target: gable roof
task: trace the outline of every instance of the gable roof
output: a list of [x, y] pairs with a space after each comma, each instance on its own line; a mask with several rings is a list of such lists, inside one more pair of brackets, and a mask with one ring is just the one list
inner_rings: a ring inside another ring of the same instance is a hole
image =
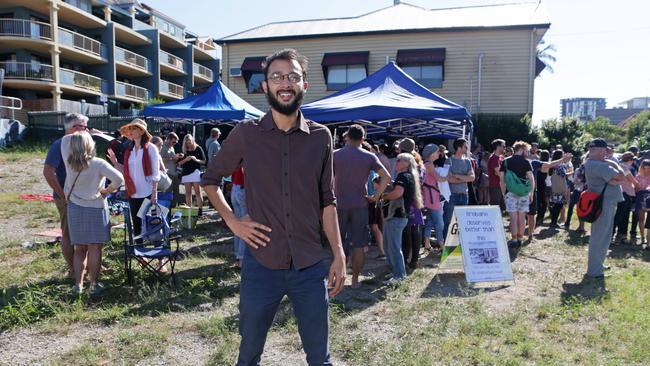
[[361, 121], [372, 122], [367, 125], [368, 134], [396, 132], [414, 136], [436, 136], [442, 138], [456, 138], [463, 135], [463, 126], [471, 117], [465, 108], [432, 92], [417, 82], [394, 63], [390, 62], [380, 69], [366, 78], [338, 92], [302, 106], [301, 110], [305, 117], [324, 124], [343, 121]]
[[303, 38], [378, 33], [410, 32], [444, 30], [461, 30], [487, 28], [530, 27], [547, 28], [551, 25], [544, 4], [536, 2], [480, 6], [438, 9], [427, 9], [404, 3], [395, 5], [355, 17], [277, 22], [267, 24], [247, 30], [219, 39], [217, 43], [247, 42], [274, 39]]

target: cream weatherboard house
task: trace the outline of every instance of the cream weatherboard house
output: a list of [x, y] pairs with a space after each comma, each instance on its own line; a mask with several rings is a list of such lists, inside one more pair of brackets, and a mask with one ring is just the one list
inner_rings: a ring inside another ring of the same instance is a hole
[[260, 85], [262, 80], [261, 61], [272, 52], [284, 48], [294, 48], [307, 57], [310, 64], [308, 78], [310, 86], [304, 101], [309, 102], [326, 96], [366, 77], [390, 61], [395, 62], [414, 78], [438, 94], [464, 106], [473, 114], [514, 114], [521, 115], [533, 112], [533, 95], [535, 79], [544, 66], [536, 57], [536, 47], [550, 25], [546, 10], [539, 2], [515, 4], [442, 9], [426, 9], [396, 1], [395, 5], [356, 17], [282, 22], [267, 24], [219, 39], [217, 43], [222, 46], [222, 82], [250, 103], [263, 110], [269, 109]]

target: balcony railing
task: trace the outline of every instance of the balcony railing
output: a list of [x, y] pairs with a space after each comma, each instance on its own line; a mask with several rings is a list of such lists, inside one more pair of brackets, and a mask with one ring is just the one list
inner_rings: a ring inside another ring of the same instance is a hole
[[88, 13], [92, 13], [92, 5], [90, 1], [86, 0], [63, 0], [64, 2], [76, 7]]
[[182, 42], [184, 42], [184, 29], [171, 23], [159, 19], [155, 19], [152, 25], [156, 28], [165, 33], [177, 39]]
[[196, 41], [196, 46], [200, 49], [207, 52], [208, 51], [212, 51], [216, 49], [213, 45], [206, 42], [204, 42], [198, 41], [197, 43]]
[[159, 89], [161, 94], [165, 94], [175, 96], [179, 98], [183, 98], [184, 92], [184, 87], [161, 79], [160, 81], [160, 85]]
[[5, 79], [39, 80], [46, 81], [53, 81], [53, 68], [51, 65], [43, 64], [36, 62], [31, 63], [23, 62], [8, 61], [4, 62], [0, 62], [0, 68], [4, 70], [5, 76], [4, 74]]
[[51, 26], [48, 24], [36, 21], [21, 19], [2, 18], [0, 21], [0, 36], [6, 36], [21, 37], [37, 39], [51, 40]]
[[120, 61], [130, 65], [148, 72], [151, 72], [151, 66], [148, 59], [140, 55], [127, 50], [116, 46], [115, 49], [115, 57], [116, 61]]
[[213, 79], [213, 71], [204, 66], [194, 62], [193, 66], [193, 70], [194, 74], [197, 74], [212, 81]]
[[102, 92], [102, 79], [91, 75], [76, 71], [62, 68], [60, 68], [60, 82], [63, 84], [69, 85], [98, 92]]
[[97, 56], [105, 58], [106, 56], [106, 47], [100, 42], [88, 37], [83, 35], [63, 28], [59, 28], [59, 43], [78, 49], [86, 51]]
[[133, 29], [137, 31], [138, 30], [149, 30], [154, 28], [149, 24], [136, 19], [133, 19]]
[[118, 81], [116, 81], [116, 85], [115, 94], [118, 96], [123, 96], [132, 98], [140, 100], [144, 102], [149, 99], [149, 93], [147, 89], [142, 87]]
[[162, 50], [160, 50], [160, 62], [164, 64], [168, 65], [181, 71], [184, 71], [184, 61], [180, 58]]

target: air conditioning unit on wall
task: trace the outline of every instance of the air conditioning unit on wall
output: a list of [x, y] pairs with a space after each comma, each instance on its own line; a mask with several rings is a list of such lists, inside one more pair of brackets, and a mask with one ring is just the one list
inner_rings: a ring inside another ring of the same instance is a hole
[[234, 77], [238, 77], [242, 76], [241, 68], [230, 68], [229, 71], [229, 76]]

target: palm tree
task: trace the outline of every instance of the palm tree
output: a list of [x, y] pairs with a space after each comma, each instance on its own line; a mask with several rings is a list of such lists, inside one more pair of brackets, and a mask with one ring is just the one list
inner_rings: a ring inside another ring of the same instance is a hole
[[[550, 73], [554, 72], [553, 66], [557, 60], [555, 54], [557, 50], [554, 44], [550, 43], [543, 39], [542, 39], [538, 45], [536, 49], [536, 56], [538, 61], [538, 70], [540, 71], [535, 74], [538, 75], [545, 67]], [[539, 64], [541, 62], [542, 65]]]

